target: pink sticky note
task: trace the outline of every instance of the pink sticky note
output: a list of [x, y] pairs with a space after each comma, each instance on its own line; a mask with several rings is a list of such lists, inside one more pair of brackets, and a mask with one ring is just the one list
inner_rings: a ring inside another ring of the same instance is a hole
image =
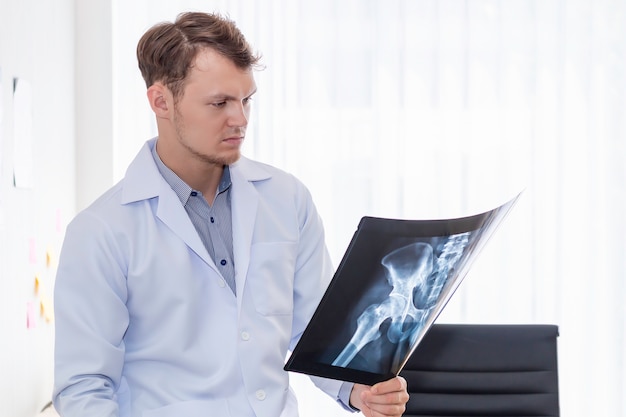
[[27, 315], [26, 319], [27, 329], [31, 329], [36, 327], [37, 321], [37, 317], [35, 313], [35, 307], [33, 303], [34, 302], [27, 302]]

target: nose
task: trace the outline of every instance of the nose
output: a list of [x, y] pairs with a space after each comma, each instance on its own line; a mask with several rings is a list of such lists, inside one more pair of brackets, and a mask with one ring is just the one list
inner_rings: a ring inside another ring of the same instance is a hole
[[249, 117], [249, 109], [245, 103], [234, 101], [229, 116], [229, 124], [234, 127], [243, 127], [247, 126]]

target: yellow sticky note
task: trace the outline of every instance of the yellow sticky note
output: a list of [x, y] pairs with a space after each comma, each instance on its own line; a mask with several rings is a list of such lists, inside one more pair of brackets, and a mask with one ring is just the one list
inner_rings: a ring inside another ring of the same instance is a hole
[[34, 288], [35, 293], [36, 295], [39, 291], [40, 287], [40, 279], [39, 275], [35, 275]]
[[56, 262], [56, 260], [53, 252], [52, 249], [48, 248], [46, 252], [46, 266], [49, 267], [49, 268], [54, 266]]
[[53, 312], [52, 303], [50, 297], [46, 296], [41, 297], [40, 306], [40, 314], [44, 317], [45, 321], [49, 323], [49, 322], [53, 321]]

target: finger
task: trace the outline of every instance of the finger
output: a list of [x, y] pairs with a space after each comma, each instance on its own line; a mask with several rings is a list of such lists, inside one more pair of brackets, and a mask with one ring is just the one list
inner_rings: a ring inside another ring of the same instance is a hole
[[404, 390], [399, 391], [395, 391], [382, 394], [365, 393], [362, 397], [363, 402], [369, 407], [374, 408], [377, 406], [400, 405], [404, 405], [408, 401], [409, 397], [408, 393]]
[[382, 394], [392, 392], [402, 391], [406, 391], [407, 385], [406, 381], [402, 376], [398, 376], [391, 379], [375, 384], [370, 390], [375, 394]]
[[362, 410], [364, 415], [367, 417], [400, 417], [406, 410], [405, 404], [373, 404], [370, 406], [365, 407], [367, 411], [366, 412]]

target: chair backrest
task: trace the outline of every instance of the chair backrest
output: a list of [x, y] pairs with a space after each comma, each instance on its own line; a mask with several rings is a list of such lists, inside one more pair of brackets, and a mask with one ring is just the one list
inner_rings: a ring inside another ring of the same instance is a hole
[[557, 357], [558, 326], [553, 325], [506, 325], [434, 324], [414, 352], [400, 374], [407, 380], [410, 397], [404, 417], [446, 416], [530, 416], [559, 417], [559, 405]]

